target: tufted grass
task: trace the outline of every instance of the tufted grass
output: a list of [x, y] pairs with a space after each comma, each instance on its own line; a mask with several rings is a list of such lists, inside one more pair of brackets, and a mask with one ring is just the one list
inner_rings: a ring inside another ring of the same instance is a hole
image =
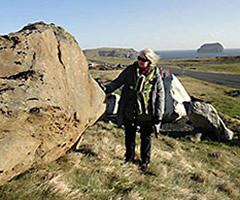
[[[239, 199], [240, 187], [240, 159], [239, 161], [240, 150], [239, 146], [208, 141], [203, 141], [199, 143], [194, 143], [183, 138], [176, 139], [163, 135], [158, 138], [153, 138], [152, 161], [148, 171], [145, 175], [139, 170], [137, 164], [133, 164], [121, 165], [124, 159], [124, 132], [113, 124], [100, 121], [86, 131], [75, 151], [71, 151], [67, 154], [54, 162], [34, 168], [0, 187], [0, 199], [61, 199], [130, 199], [134, 200], [141, 199], [185, 199], [189, 200], [196, 199], [214, 199], [218, 200]], [[139, 159], [139, 135], [136, 150], [136, 158]]]
[[[124, 158], [124, 132], [122, 128], [117, 128], [113, 123], [100, 121], [93, 126], [86, 130], [75, 150], [70, 151], [56, 161], [43, 165], [38, 166], [22, 174], [0, 187], [0, 199], [7, 200], [21, 200], [30, 199], [39, 200], [43, 199], [50, 200], [66, 200], [70, 199], [77, 200], [108, 200], [122, 200], [120, 199], [129, 200], [175, 200], [179, 199], [192, 200], [202, 199], [221, 200], [240, 200], [240, 143], [238, 135], [240, 129], [239, 110], [239, 96], [233, 97], [232, 94], [233, 89], [201, 81], [186, 77], [179, 77], [189, 94], [213, 104], [230, 128], [236, 131], [235, 139], [231, 142], [227, 143], [222, 143], [205, 140], [198, 143], [194, 143], [184, 137], [175, 138], [162, 135], [158, 138], [153, 137], [152, 153], [151, 164], [147, 173], [143, 174], [139, 169], [137, 164], [132, 164], [122, 165]], [[100, 78], [104, 82], [108, 82], [118, 75], [121, 71], [92, 71], [92, 76]], [[136, 155], [136, 159], [139, 160], [140, 154], [140, 142], [139, 135], [137, 135]]]

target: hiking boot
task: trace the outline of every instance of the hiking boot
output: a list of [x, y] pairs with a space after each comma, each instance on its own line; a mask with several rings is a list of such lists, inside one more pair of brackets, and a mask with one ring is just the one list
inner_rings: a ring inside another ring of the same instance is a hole
[[120, 163], [121, 166], [132, 163], [133, 164], [135, 164], [135, 160], [125, 160], [124, 162]]
[[143, 163], [140, 165], [140, 169], [144, 174], [146, 172], [148, 168], [148, 164], [147, 163]]

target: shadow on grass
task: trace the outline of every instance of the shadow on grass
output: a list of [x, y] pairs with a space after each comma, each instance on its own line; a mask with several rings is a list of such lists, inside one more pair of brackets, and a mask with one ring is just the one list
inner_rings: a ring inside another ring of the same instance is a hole
[[240, 138], [236, 138], [238, 139], [234, 139], [226, 143], [227, 144], [230, 146], [235, 146], [240, 147]]
[[31, 168], [27, 170], [26, 171], [21, 173], [22, 174], [17, 175], [11, 179], [7, 181], [10, 182], [15, 181], [23, 178], [28, 176], [33, 173], [37, 171], [35, 168]]
[[[169, 131], [163, 130], [162, 129], [161, 134], [175, 139], [184, 140], [189, 140], [193, 142], [199, 142], [203, 141], [216, 142], [223, 143], [229, 146], [236, 146], [240, 147], [240, 138], [237, 134], [233, 139], [229, 141], [219, 140], [219, 138], [216, 138], [218, 137], [205, 132], [202, 130], [194, 129], [191, 131]], [[201, 135], [198, 135], [198, 133], [201, 133]]]
[[76, 149], [74, 149], [74, 152], [80, 153], [87, 157], [96, 157], [97, 155], [97, 153], [96, 153], [91, 149], [92, 148], [87, 145], [82, 145], [80, 146]]

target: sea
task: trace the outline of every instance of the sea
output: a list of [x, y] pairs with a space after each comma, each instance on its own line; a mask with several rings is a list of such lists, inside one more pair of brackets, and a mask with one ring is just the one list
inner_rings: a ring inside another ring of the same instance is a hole
[[197, 53], [197, 50], [178, 50], [160, 51], [156, 51], [154, 52], [160, 56], [162, 60], [177, 59], [194, 58], [199, 58], [214, 57], [231, 56], [240, 56], [240, 49], [223, 49], [225, 50], [221, 53]]

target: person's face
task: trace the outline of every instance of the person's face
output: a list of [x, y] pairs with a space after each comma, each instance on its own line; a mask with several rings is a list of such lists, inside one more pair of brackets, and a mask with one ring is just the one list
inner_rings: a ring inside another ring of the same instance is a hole
[[150, 63], [150, 61], [146, 58], [144, 54], [140, 54], [138, 57], [138, 64], [141, 69], [142, 67], [142, 69], [147, 67]]

